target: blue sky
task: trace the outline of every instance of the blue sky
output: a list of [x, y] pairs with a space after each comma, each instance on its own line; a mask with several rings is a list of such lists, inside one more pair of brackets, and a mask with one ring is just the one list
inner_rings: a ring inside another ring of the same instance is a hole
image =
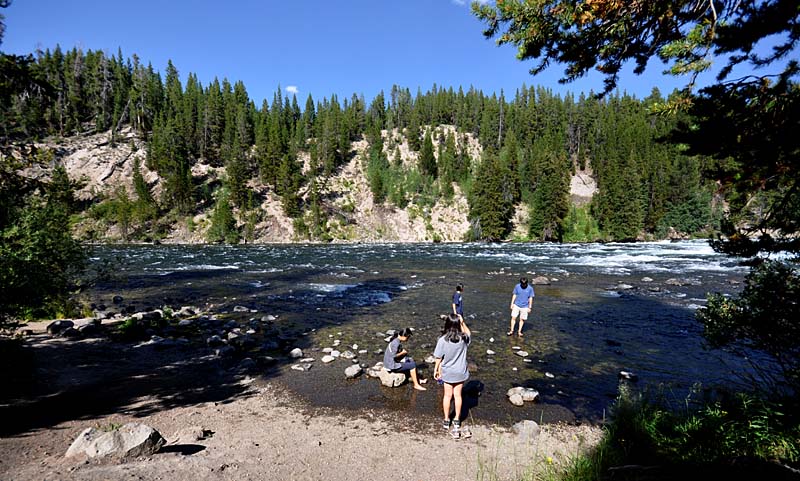
[[[482, 24], [471, 15], [468, 0], [406, 0], [274, 1], [232, 0], [228, 2], [169, 0], [124, 2], [91, 0], [16, 0], [3, 12], [6, 17], [6, 31], [1, 48], [6, 53], [25, 54], [60, 44], [63, 50], [75, 47], [116, 53], [119, 46], [126, 58], [135, 53], [144, 62], [163, 72], [169, 58], [179, 70], [183, 83], [188, 73], [193, 71], [205, 86], [215, 77], [244, 81], [250, 96], [259, 104], [263, 98], [271, 99], [279, 84], [284, 91], [296, 92], [301, 106], [310, 92], [317, 101], [334, 93], [342, 97], [363, 93], [368, 100], [382, 90], [388, 92], [393, 84], [426, 91], [435, 83], [443, 87], [474, 86], [488, 93], [504, 91], [509, 98], [523, 84], [544, 86], [558, 93], [601, 91], [603, 78], [596, 74], [565, 86], [556, 83], [563, 69], [555, 67], [534, 78], [527, 72], [534, 64], [516, 60], [513, 46], [499, 47], [482, 36]], [[645, 75], [624, 74], [619, 89], [642, 98], [656, 85], [665, 94], [684, 84], [683, 80], [660, 75], [663, 66], [654, 60]]]

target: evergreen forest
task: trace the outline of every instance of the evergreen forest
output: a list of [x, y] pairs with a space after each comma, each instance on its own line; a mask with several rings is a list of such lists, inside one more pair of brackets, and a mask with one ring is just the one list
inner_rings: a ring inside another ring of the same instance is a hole
[[[668, 101], [656, 88], [643, 100], [618, 92], [602, 97], [591, 94], [558, 96], [545, 86], [522, 86], [513, 93], [485, 93], [474, 88], [433, 86], [425, 92], [394, 85], [367, 102], [361, 93], [340, 99], [335, 94], [321, 99], [288, 97], [278, 85], [272, 100], [256, 104], [241, 81], [215, 80], [204, 86], [192, 72], [183, 79], [171, 61], [162, 73], [136, 56], [56, 48], [28, 56], [2, 55], [3, 71], [7, 73], [0, 97], [0, 134], [4, 145], [106, 132], [111, 143], [119, 142], [122, 129], [131, 129], [147, 143], [146, 167], [158, 173], [163, 187], [157, 196], [136, 167], [133, 192], [118, 187], [113, 195], [77, 207], [77, 211], [103, 215], [144, 239], [156, 234], [164, 218], [176, 219], [207, 209], [213, 224], [207, 235], [208, 242], [245, 242], [259, 216], [260, 194], [251, 187], [256, 180], [280, 197], [284, 213], [293, 219], [301, 240], [332, 240], [326, 224], [333, 213], [323, 204], [320, 192], [330, 177], [359, 154], [375, 203], [398, 208], [451, 202], [457, 193], [468, 199], [468, 227], [463, 240], [501, 241], [511, 238], [515, 213], [526, 211], [523, 240], [562, 241], [625, 241], [666, 237], [670, 230], [685, 235], [707, 235], [718, 223], [719, 199], [703, 176], [703, 157], [687, 155], [680, 145], [663, 141], [681, 119], [681, 115], [654, 115], [652, 107]], [[589, 203], [570, 199], [570, 179], [578, 171], [595, 179], [598, 190]], [[193, 177], [191, 168], [198, 162], [225, 169], [223, 182], [204, 183]], [[367, 140], [368, 149], [357, 153], [351, 146], [357, 140]], [[467, 146], [477, 139], [479, 155]], [[401, 155], [400, 144], [406, 144], [411, 154]]]

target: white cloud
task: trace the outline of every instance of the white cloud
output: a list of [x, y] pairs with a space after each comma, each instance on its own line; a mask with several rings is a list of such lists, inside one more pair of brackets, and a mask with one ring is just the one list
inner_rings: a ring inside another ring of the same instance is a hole
[[452, 3], [460, 6], [464, 6], [466, 4], [466, 0], [452, 0]]
[[477, 1], [477, 3], [482, 4], [486, 4], [490, 2], [490, 0], [451, 0], [452, 3], [459, 6], [463, 6], [468, 5], [472, 3], [472, 1]]
[[297, 86], [292, 85], [285, 87], [285, 91], [290, 94], [294, 94], [295, 95], [299, 93], [299, 90]]

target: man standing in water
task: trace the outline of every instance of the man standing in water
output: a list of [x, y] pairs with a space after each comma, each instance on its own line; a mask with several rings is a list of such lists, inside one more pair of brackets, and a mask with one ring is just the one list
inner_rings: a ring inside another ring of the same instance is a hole
[[519, 316], [518, 336], [523, 337], [522, 331], [524, 323], [528, 318], [533, 306], [534, 294], [533, 287], [528, 285], [528, 278], [522, 277], [518, 285], [516, 285], [513, 291], [510, 308], [511, 308], [511, 314], [510, 329], [507, 333], [508, 336], [513, 335], [516, 317]]

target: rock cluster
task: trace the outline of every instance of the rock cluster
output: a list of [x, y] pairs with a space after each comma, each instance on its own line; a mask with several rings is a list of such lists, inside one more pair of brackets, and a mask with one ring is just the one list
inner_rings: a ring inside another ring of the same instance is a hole
[[536, 400], [539, 396], [539, 392], [532, 388], [519, 387], [515, 387], [507, 390], [507, 396], [510, 402], [516, 406], [523, 406], [525, 402], [532, 402]]

